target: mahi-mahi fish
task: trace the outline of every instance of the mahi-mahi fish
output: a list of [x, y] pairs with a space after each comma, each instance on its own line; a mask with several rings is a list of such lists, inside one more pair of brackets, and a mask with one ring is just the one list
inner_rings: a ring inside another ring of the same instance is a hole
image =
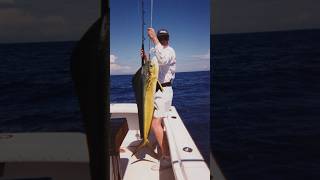
[[154, 94], [159, 88], [162, 92], [163, 89], [161, 85], [158, 80], [159, 66], [156, 60], [146, 60], [142, 66], [135, 74], [132, 79], [133, 87], [135, 93], [136, 101], [138, 109], [139, 124], [140, 132], [140, 137], [142, 138], [142, 142], [138, 145], [136, 149], [132, 155], [133, 155], [139, 150], [145, 146], [151, 147], [148, 139], [151, 126], [154, 109]]

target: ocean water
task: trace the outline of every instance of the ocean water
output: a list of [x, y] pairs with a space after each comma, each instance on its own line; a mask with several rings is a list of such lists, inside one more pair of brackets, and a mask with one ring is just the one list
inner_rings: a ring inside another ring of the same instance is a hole
[[[61, 132], [65, 131], [80, 132], [84, 132], [84, 125], [82, 121], [76, 96], [73, 87], [70, 70], [70, 57], [76, 42], [50, 42], [46, 43], [0, 44], [0, 132]], [[176, 107], [186, 126], [199, 148], [207, 163], [209, 163], [209, 132], [210, 110], [210, 72], [201, 72], [177, 73], [174, 85], [174, 96], [173, 103]], [[111, 102], [134, 102], [133, 90], [131, 84], [132, 75], [120, 75], [118, 76], [111, 76]]]
[[320, 179], [320, 82], [320, 30], [304, 30], [302, 31], [293, 31], [216, 35], [211, 36], [212, 44], [212, 65], [211, 70], [212, 86], [212, 107], [213, 107], [211, 128], [212, 130], [210, 142], [214, 155], [227, 179], [234, 180], [251, 179], [255, 180]]
[[[211, 73], [203, 72], [177, 73], [174, 85], [174, 98], [173, 103], [177, 108], [185, 124], [206, 160], [208, 161], [209, 127], [210, 108], [209, 89], [211, 89], [211, 128], [210, 143], [214, 156], [227, 179], [235, 180], [250, 179], [284, 180], [289, 179], [320, 179], [320, 110], [320, 30], [307, 30], [305, 31], [295, 31], [218, 35], [212, 36], [212, 62]], [[70, 63], [69, 58], [75, 43], [71, 42], [49, 43], [0, 44], [0, 132], [74, 131], [83, 133], [83, 125], [80, 114], [70, 75]], [[133, 94], [130, 85], [131, 76], [111, 76], [111, 102], [134, 102]]]
[[80, 114], [77, 99], [74, 93], [70, 70], [70, 56], [75, 43], [73, 42], [61, 42], [51, 43], [33, 43], [11, 44], [0, 44], [0, 124], [0, 132], [28, 132], [51, 131], [83, 131], [83, 124], [80, 118]]

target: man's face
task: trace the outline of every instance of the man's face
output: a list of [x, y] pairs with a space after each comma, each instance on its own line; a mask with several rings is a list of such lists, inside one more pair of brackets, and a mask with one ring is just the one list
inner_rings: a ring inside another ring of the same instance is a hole
[[167, 46], [168, 45], [169, 37], [167, 36], [159, 36], [158, 38], [160, 43], [164, 46]]

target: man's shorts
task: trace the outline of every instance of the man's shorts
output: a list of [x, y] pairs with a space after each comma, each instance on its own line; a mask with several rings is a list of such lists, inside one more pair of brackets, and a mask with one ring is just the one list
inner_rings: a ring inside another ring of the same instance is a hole
[[163, 88], [163, 91], [159, 90], [155, 93], [154, 100], [155, 109], [154, 113], [154, 117], [159, 118], [166, 117], [169, 110], [171, 106], [172, 102], [173, 95], [173, 91], [171, 86], [168, 86]]

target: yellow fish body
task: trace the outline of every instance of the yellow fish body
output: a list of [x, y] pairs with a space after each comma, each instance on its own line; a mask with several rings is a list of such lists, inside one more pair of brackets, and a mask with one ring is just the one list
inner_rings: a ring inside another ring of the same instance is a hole
[[152, 120], [154, 109], [154, 94], [159, 86], [161, 91], [163, 90], [158, 80], [159, 66], [156, 60], [147, 60], [144, 64], [136, 73], [133, 78], [133, 85], [135, 93], [138, 110], [140, 133], [142, 141], [138, 146], [133, 155], [140, 149], [147, 145], [150, 146], [148, 139], [151, 127]]

